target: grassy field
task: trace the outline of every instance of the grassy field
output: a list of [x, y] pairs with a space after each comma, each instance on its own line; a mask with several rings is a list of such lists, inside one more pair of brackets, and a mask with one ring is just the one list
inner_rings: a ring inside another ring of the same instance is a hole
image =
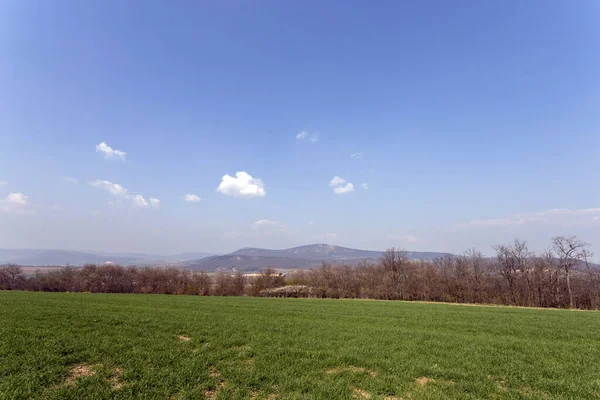
[[193, 297], [187, 296], [77, 294], [0, 292], [0, 399], [94, 399], [117, 398], [172, 399], [467, 399], [498, 398], [530, 399], [534, 398], [591, 399], [600, 397], [600, 312], [587, 312], [371, 301], [295, 299]]

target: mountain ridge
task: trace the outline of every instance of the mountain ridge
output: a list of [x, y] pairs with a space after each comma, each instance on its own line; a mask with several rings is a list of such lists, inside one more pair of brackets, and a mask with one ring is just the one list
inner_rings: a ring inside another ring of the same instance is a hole
[[[246, 271], [255, 270], [269, 266], [278, 269], [310, 268], [318, 266], [323, 262], [357, 265], [364, 262], [376, 261], [383, 255], [384, 251], [354, 249], [345, 247], [326, 244], [312, 244], [283, 249], [267, 249], [252, 247], [245, 247], [228, 254], [210, 257], [199, 260], [187, 261], [186, 266], [191, 269], [208, 271], [222, 269], [229, 270], [233, 269]], [[454, 256], [450, 253], [405, 251], [407, 257], [413, 260], [430, 260], [441, 257]]]

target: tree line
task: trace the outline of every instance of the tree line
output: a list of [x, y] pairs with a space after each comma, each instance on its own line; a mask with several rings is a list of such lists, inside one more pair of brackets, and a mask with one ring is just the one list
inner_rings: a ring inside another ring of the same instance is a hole
[[525, 241], [517, 240], [509, 244], [494, 246], [496, 257], [488, 259], [476, 250], [469, 250], [458, 256], [450, 256], [428, 261], [411, 261], [404, 252], [393, 249], [387, 250], [378, 262], [365, 262], [357, 266], [323, 264], [317, 269], [293, 271], [284, 276], [271, 268], [265, 268], [256, 276], [248, 276], [240, 272], [197, 272], [175, 268], [125, 267], [114, 265], [87, 265], [81, 268], [68, 267], [27, 276], [18, 265], [10, 265], [0, 269], [0, 289], [60, 292], [125, 293], [209, 295], [222, 296], [256, 296], [354, 298], [496, 304], [539, 307], [600, 309], [600, 270], [588, 262], [592, 255], [588, 244], [575, 237], [553, 237], [551, 248], [540, 254], [532, 252]]

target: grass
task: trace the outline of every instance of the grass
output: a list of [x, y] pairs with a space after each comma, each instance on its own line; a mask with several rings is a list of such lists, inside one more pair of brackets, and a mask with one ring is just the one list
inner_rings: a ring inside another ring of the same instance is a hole
[[179, 399], [495, 399], [573, 399], [598, 398], [600, 391], [600, 313], [398, 302], [339, 300], [199, 297], [184, 296], [0, 292], [0, 399], [106, 399], [110, 398]]

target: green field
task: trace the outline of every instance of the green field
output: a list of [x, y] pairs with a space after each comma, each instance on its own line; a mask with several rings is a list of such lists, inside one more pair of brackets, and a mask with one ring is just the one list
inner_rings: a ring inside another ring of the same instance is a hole
[[188, 296], [87, 294], [0, 292], [0, 399], [54, 398], [235, 399], [406, 399], [558, 398], [571, 399], [597, 398], [600, 394], [600, 312], [588, 312], [375, 301], [345, 300], [198, 297]]

